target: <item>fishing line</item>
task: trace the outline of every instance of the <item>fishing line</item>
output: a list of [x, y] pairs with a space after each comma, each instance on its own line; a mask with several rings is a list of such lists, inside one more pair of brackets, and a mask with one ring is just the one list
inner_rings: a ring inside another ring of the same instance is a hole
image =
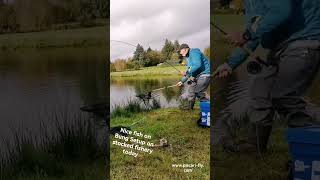
[[151, 99], [152, 97], [152, 93], [154, 93], [154, 92], [166, 89], [172, 88], [177, 86], [176, 84], [174, 85], [166, 86], [161, 88], [150, 90], [152, 91], [143, 92], [145, 93], [138, 94], [135, 96], [143, 100], [147, 99]]
[[133, 124], [131, 124], [127, 126], [120, 126], [122, 125], [113, 127], [110, 128], [110, 134], [115, 135], [117, 133], [121, 135], [127, 136], [127, 134], [121, 132], [122, 127], [124, 129], [131, 130], [132, 127], [139, 123], [146, 120], [144, 119], [146, 118], [142, 118], [142, 119], [132, 123]]
[[118, 40], [111, 40], [109, 41], [117, 42], [129, 45], [130, 46], [137, 47], [137, 46], [127, 42]]
[[256, 122], [255, 127], [256, 137], [257, 143], [257, 147], [258, 153], [264, 165], [272, 171], [278, 174], [278, 175], [282, 175], [283, 174], [279, 171], [275, 169], [269, 164], [268, 164], [266, 160], [262, 154], [260, 147], [260, 141], [258, 135], [258, 126]]
[[[247, 65], [247, 71], [251, 74], [257, 74], [261, 72], [262, 68], [260, 65], [268, 67], [271, 65], [275, 65], [274, 63], [270, 64], [269, 64], [263, 60], [258, 56], [252, 56], [254, 55], [252, 51], [249, 48], [241, 46], [236, 46], [238, 47], [245, 51], [247, 54], [248, 52], [249, 57], [253, 58], [256, 61], [250, 61]], [[209, 23], [221, 33], [226, 36], [229, 34], [219, 26], [216, 24], [212, 22]]]

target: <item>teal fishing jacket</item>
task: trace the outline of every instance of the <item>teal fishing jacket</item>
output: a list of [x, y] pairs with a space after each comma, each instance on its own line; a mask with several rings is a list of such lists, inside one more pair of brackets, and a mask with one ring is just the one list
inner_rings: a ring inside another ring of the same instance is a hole
[[[305, 39], [315, 39], [320, 40], [320, 0], [245, 0], [244, 3], [245, 11], [246, 29], [251, 40], [247, 42], [244, 46], [247, 50], [253, 51], [257, 48], [259, 44], [266, 49], [273, 50], [280, 46], [296, 40]], [[230, 67], [235, 68], [247, 59], [249, 53], [241, 48], [236, 48], [228, 59], [228, 63]]]
[[181, 82], [186, 82], [189, 76], [190, 77], [196, 77], [201, 74], [210, 74], [210, 63], [208, 58], [197, 48], [193, 48], [189, 50], [189, 51], [187, 59], [187, 67], [186, 76], [184, 76], [181, 80]]

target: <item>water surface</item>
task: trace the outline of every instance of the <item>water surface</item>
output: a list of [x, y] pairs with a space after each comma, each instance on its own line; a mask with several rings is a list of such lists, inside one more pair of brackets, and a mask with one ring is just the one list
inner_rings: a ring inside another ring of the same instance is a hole
[[[107, 56], [105, 48], [68, 48], [37, 50], [0, 51], [0, 113], [0, 138], [10, 138], [12, 130], [29, 133], [35, 133], [39, 132], [41, 121], [45, 124], [50, 127], [51, 120], [57, 115], [66, 117], [70, 117], [70, 121], [76, 114], [81, 114], [80, 107], [88, 104], [92, 104], [106, 100], [107, 96], [106, 67], [106, 58]], [[58, 118], [58, 120], [65, 120], [69, 118]]]
[[[176, 84], [180, 80], [179, 76], [158, 76], [154, 77], [132, 77], [128, 78], [120, 77], [111, 78], [110, 91], [110, 95], [111, 111], [117, 106], [122, 106], [126, 104], [129, 100], [133, 100], [137, 99], [136, 95], [143, 94], [152, 90]], [[177, 87], [172, 87], [174, 88], [169, 88], [164, 90], [156, 91], [152, 93], [155, 98], [160, 101], [160, 105], [163, 107], [178, 107], [178, 98], [181, 92], [181, 88]]]

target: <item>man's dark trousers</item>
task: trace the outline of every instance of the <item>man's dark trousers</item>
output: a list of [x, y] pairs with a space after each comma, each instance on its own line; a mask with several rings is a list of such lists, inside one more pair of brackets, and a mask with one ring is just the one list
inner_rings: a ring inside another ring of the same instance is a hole
[[274, 118], [274, 112], [276, 111], [281, 115], [286, 118], [289, 127], [302, 127], [314, 125], [320, 120], [312, 116], [312, 113], [307, 111], [307, 103], [302, 97], [311, 84], [317, 73], [320, 62], [320, 41], [316, 40], [298, 40], [290, 43], [286, 48], [271, 54], [276, 54], [268, 58], [268, 62], [272, 62], [269, 64], [278, 64], [262, 68], [262, 72], [254, 76], [253, 80], [249, 88], [250, 103], [248, 113], [249, 118], [252, 125], [249, 131], [249, 143], [256, 145], [258, 149], [262, 151], [266, 149], [272, 126], [272, 122]]

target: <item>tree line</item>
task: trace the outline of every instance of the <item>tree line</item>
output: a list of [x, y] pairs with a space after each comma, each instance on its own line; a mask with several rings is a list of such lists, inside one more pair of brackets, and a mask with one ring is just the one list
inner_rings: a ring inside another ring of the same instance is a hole
[[33, 31], [39, 31], [44, 30], [51, 29], [53, 25], [77, 22], [82, 26], [90, 25], [95, 19], [104, 18], [109, 18], [109, 1], [105, 0], [0, 0], [0, 33], [26, 32]]
[[[110, 70], [111, 72], [128, 70], [131, 69], [133, 70], [143, 68], [141, 67], [146, 67], [155, 66], [164, 62], [165, 61], [170, 61], [170, 64], [177, 64], [179, 61], [179, 56], [176, 52], [180, 46], [180, 44], [178, 40], [173, 41], [173, 42], [167, 39], [166, 39], [163, 46], [162, 46], [161, 50], [154, 50], [149, 47], [145, 50], [143, 46], [139, 44], [137, 45], [132, 57], [125, 59], [117, 59], [113, 62], [110, 65]], [[209, 47], [205, 49], [204, 54], [208, 57], [210, 58], [210, 47]]]

